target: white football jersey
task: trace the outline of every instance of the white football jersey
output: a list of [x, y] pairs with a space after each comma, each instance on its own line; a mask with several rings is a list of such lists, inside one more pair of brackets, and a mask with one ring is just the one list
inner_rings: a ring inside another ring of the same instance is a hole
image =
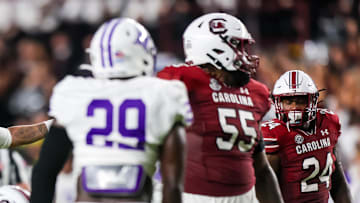
[[179, 121], [187, 125], [191, 124], [193, 116], [189, 102], [185, 85], [179, 81], [170, 81], [152, 77], [139, 77], [127, 80], [102, 80], [91, 78], [68, 76], [55, 86], [50, 102], [50, 110], [49, 115], [55, 117], [58, 123], [65, 127], [68, 135], [74, 146], [74, 172], [78, 174], [83, 166], [100, 165], [118, 165], [122, 164], [137, 165], [142, 165], [149, 176], [153, 175], [159, 151], [159, 147], [174, 124]]

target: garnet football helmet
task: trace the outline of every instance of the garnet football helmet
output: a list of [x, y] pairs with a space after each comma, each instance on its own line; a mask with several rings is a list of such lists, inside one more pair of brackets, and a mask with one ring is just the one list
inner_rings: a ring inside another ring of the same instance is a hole
[[0, 187], [0, 203], [29, 203], [30, 201], [30, 192], [18, 186], [12, 185], [8, 185]]
[[[276, 82], [272, 94], [278, 119], [283, 121], [289, 124], [289, 126], [303, 126], [303, 124], [310, 122], [316, 118], [317, 105], [318, 101], [319, 93], [317, 88], [311, 77], [302, 71], [298, 70], [294, 70], [284, 73]], [[285, 110], [283, 106], [282, 99], [291, 96], [302, 96], [307, 97], [307, 103], [305, 109], [297, 109]]]
[[249, 74], [255, 73], [259, 63], [259, 57], [255, 55], [251, 55], [247, 49], [250, 46], [255, 43], [254, 39], [252, 38], [244, 24], [238, 19], [230, 15], [223, 13], [210, 13], [202, 16], [194, 20], [186, 29], [183, 35], [183, 45], [187, 63], [193, 65], [199, 65], [209, 63], [213, 65], [218, 69], [222, 70], [235, 71], [239, 70]]
[[91, 70], [96, 78], [123, 78], [144, 75], [152, 75], [154, 71], [155, 66], [156, 48], [152, 38], [146, 29], [140, 24], [134, 20], [127, 18], [117, 18], [104, 23], [98, 30], [97, 30], [90, 43], [90, 48], [86, 50], [90, 55], [90, 60], [91, 66], [85, 68]]

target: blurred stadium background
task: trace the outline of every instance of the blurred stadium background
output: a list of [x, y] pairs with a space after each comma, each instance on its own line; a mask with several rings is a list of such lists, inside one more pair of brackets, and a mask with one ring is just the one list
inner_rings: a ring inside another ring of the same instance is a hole
[[[89, 61], [83, 50], [88, 47], [92, 34], [101, 23], [112, 17], [128, 17], [136, 19], [147, 27], [155, 40], [159, 53], [157, 66], [158, 70], [166, 65], [181, 62], [184, 58], [182, 48], [182, 34], [185, 28], [194, 18], [209, 12], [226, 12], [240, 18], [248, 28], [257, 42], [255, 51], [260, 57], [260, 67], [255, 78], [263, 82], [271, 89], [276, 79], [284, 72], [291, 69], [302, 69], [312, 76], [319, 89], [327, 89], [321, 93], [321, 106], [329, 108], [339, 114], [342, 125], [342, 136], [340, 140], [343, 164], [355, 199], [360, 203], [360, 37], [359, 33], [360, 13], [359, 0], [30, 0], [0, 0], [0, 126], [6, 126], [20, 124], [27, 124], [45, 120], [49, 98], [53, 85], [67, 74], [74, 73], [81, 63]], [[36, 160], [42, 142], [17, 149], [26, 157], [30, 167]]]

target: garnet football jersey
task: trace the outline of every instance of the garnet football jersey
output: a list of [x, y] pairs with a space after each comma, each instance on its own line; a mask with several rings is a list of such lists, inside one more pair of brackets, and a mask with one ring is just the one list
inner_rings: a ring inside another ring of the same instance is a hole
[[281, 161], [279, 181], [285, 202], [311, 202], [328, 203], [329, 191], [331, 187], [331, 175], [335, 167], [334, 163], [336, 159], [333, 150], [340, 135], [340, 123], [337, 115], [325, 109], [318, 109], [315, 129], [314, 133], [310, 134], [299, 129], [291, 128], [288, 129], [285, 123], [277, 119], [266, 122], [261, 125], [262, 132], [266, 146], [265, 146], [267, 154], [277, 154]]
[[139, 77], [127, 80], [104, 80], [69, 76], [55, 86], [50, 102], [50, 115], [56, 118], [57, 122], [66, 128], [68, 135], [74, 146], [74, 165], [75, 173], [79, 173], [82, 167], [92, 165], [142, 165], [149, 176], [153, 175], [155, 168], [155, 163], [158, 157], [159, 148], [163, 143], [168, 133], [176, 122], [190, 123], [192, 119], [192, 112], [190, 107], [185, 85], [178, 81], [168, 81], [153, 77]]
[[260, 139], [259, 122], [270, 107], [269, 94], [268, 88], [264, 85], [252, 79], [247, 85], [240, 88], [229, 88], [210, 76], [197, 66], [191, 66], [184, 65], [175, 67], [173, 66], [167, 67], [157, 74], [160, 78], [171, 79], [177, 79], [183, 81], [187, 87], [191, 105], [194, 115], [194, 121], [192, 126], [187, 129], [187, 159], [185, 177], [185, 192], [189, 193], [216, 196], [230, 196], [242, 194], [250, 190], [255, 185], [255, 179], [252, 155]]

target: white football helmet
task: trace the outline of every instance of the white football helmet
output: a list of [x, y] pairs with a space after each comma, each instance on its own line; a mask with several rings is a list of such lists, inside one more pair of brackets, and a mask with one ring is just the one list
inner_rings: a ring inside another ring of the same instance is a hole
[[230, 15], [223, 13], [211, 13], [202, 16], [194, 20], [186, 29], [183, 35], [183, 44], [187, 64], [199, 65], [209, 63], [213, 65], [218, 69], [233, 71], [239, 70], [250, 74], [255, 72], [259, 64], [259, 58], [255, 55], [249, 55], [248, 51], [246, 47], [255, 43], [254, 39], [251, 36], [244, 24], [238, 19]]
[[7, 185], [5, 186], [1, 186], [0, 189], [0, 203], [29, 203], [30, 201], [30, 192], [18, 186], [12, 185]]
[[101, 26], [96, 32], [91, 41], [90, 48], [86, 50], [90, 55], [90, 60], [91, 66], [86, 68], [91, 70], [95, 78], [124, 78], [142, 75], [152, 75], [154, 72], [156, 57], [156, 48], [152, 38], [147, 30], [140, 24], [134, 20], [127, 18], [115, 18], [101, 25]]
[[[319, 92], [315, 84], [309, 75], [299, 70], [293, 70], [285, 72], [276, 82], [272, 94], [278, 119], [288, 123], [291, 126], [303, 126], [304, 123], [309, 122], [315, 119], [316, 117], [317, 106], [318, 102]], [[283, 97], [294, 96], [298, 96], [300, 95], [307, 96], [308, 98], [307, 107], [304, 109], [298, 109], [286, 110], [283, 108], [282, 99]]]

